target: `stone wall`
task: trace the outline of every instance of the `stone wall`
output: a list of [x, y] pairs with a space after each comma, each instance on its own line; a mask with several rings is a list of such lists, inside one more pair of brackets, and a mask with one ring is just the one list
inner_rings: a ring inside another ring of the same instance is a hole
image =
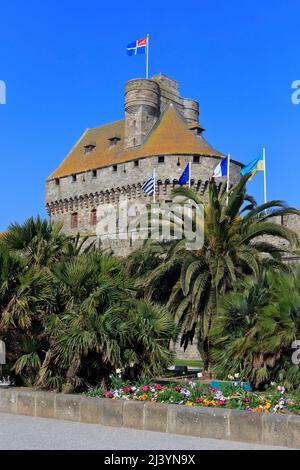
[[141, 402], [131, 400], [127, 401], [119, 399], [113, 400], [106, 398], [92, 398], [77, 394], [65, 394], [39, 391], [26, 388], [11, 388], [4, 390], [0, 390], [0, 412], [30, 416], [56, 419], [118, 427], [130, 428], [199, 437], [263, 444], [293, 448], [300, 448], [300, 417], [292, 414], [256, 413], [245, 411], [195, 406], [189, 406], [160, 403]]
[[[63, 223], [64, 232], [70, 234], [95, 235], [95, 227], [91, 222], [91, 211], [104, 204], [117, 204], [124, 199], [141, 202], [145, 204], [151, 202], [151, 198], [143, 193], [142, 184], [152, 173], [156, 167], [157, 180], [156, 197], [157, 202], [163, 202], [170, 201], [172, 191], [178, 184], [178, 179], [187, 163], [192, 161], [192, 177], [191, 186], [201, 195], [205, 195], [209, 179], [220, 159], [215, 157], [200, 156], [200, 163], [193, 163], [193, 155], [165, 155], [163, 163], [158, 163], [158, 156], [143, 158], [138, 161], [138, 167], [133, 160], [117, 165], [117, 172], [113, 166], [98, 169], [96, 178], [91, 171], [77, 174], [75, 182], [72, 175], [60, 178], [58, 185], [55, 178], [46, 182], [46, 205], [48, 213], [52, 221]], [[239, 180], [241, 166], [238, 162], [231, 160], [231, 183], [236, 184]], [[78, 215], [78, 225], [75, 229], [71, 227], [71, 216], [75, 211]], [[127, 254], [127, 250], [123, 251], [126, 245], [130, 252], [133, 248], [128, 241], [127, 245], [120, 242], [121, 254]], [[116, 248], [118, 254], [118, 244], [112, 243]], [[220, 185], [225, 178], [219, 178]]]

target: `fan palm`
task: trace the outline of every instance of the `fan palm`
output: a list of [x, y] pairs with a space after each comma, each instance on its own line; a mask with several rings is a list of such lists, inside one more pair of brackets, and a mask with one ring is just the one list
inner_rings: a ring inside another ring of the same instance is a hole
[[228, 374], [239, 372], [242, 378], [252, 381], [258, 387], [267, 382], [278, 378], [278, 372], [282, 367], [282, 361], [286, 352], [289, 356], [289, 369], [291, 365], [291, 343], [296, 337], [300, 313], [300, 285], [294, 275], [290, 273], [281, 273], [270, 271], [261, 273], [258, 277], [250, 276], [244, 279], [238, 286], [236, 291], [225, 294], [222, 300], [219, 314], [215, 319], [211, 333], [211, 338], [213, 345], [214, 368], [218, 375], [226, 378]]
[[60, 305], [58, 314], [54, 313], [45, 319], [45, 329], [52, 338], [49, 350], [42, 365], [37, 383], [47, 385], [53, 379], [53, 370], [59, 371], [54, 376], [64, 377], [64, 391], [70, 391], [81, 384], [101, 381], [108, 382], [109, 376], [117, 368], [123, 368], [125, 364], [132, 364], [131, 368], [135, 375], [153, 371], [162, 370], [163, 365], [170, 363], [172, 356], [168, 349], [169, 341], [176, 336], [176, 328], [173, 320], [163, 307], [135, 300], [133, 296], [133, 284], [126, 273], [123, 261], [109, 254], [93, 251], [69, 260], [64, 260], [53, 269]]
[[49, 267], [60, 258], [66, 247], [69, 238], [62, 233], [62, 224], [53, 224], [46, 220], [41, 219], [39, 216], [35, 219], [32, 217], [28, 219], [22, 224], [16, 223], [12, 223], [8, 228], [0, 242], [9, 248], [9, 249], [19, 253], [26, 258], [27, 264], [30, 266], [35, 265], [41, 267]]

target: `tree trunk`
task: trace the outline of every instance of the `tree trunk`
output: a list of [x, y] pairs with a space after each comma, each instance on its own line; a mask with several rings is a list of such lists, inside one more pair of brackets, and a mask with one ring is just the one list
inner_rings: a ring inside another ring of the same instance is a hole
[[72, 361], [70, 365], [66, 374], [66, 377], [67, 381], [64, 385], [63, 388], [63, 392], [66, 393], [70, 393], [74, 391], [74, 380], [81, 366], [81, 357], [79, 356], [75, 356]]

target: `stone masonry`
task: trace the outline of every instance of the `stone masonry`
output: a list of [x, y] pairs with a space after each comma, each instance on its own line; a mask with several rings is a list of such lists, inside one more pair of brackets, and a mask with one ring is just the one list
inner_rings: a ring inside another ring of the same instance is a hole
[[[124, 200], [146, 203], [152, 201], [151, 197], [145, 195], [142, 190], [142, 184], [152, 173], [155, 167], [157, 177], [156, 202], [170, 202], [172, 190], [178, 185], [178, 179], [187, 163], [191, 162], [191, 187], [204, 196], [207, 188], [209, 179], [218, 163], [224, 156], [209, 145], [203, 136], [204, 129], [199, 123], [199, 105], [197, 101], [179, 96], [178, 82], [162, 74], [149, 79], [136, 79], [128, 81], [125, 87], [125, 119], [109, 125], [86, 131], [64, 161], [46, 181], [46, 207], [52, 221], [63, 223], [63, 229], [66, 233], [88, 235], [94, 238], [96, 234], [97, 215], [92, 216], [99, 206], [105, 204], [115, 205]], [[118, 255], [126, 255], [141, 243], [133, 242], [129, 240], [109, 240], [105, 237], [102, 241], [103, 247], [110, 247]], [[241, 165], [238, 161], [231, 160], [231, 185], [239, 181]]]

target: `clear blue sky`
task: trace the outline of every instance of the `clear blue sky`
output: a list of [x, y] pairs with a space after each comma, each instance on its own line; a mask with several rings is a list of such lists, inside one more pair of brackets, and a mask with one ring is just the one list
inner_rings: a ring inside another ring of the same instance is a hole
[[[291, 83], [300, 77], [300, 17], [299, 0], [272, 1], [214, 0], [174, 0], [137, 2], [88, 0], [84, 1], [17, 0], [13, 2], [2, 2], [0, 15], [0, 79], [7, 83], [7, 104], [0, 107], [0, 147], [1, 169], [0, 202], [0, 230], [5, 229], [10, 221], [22, 221], [30, 215], [46, 214], [44, 208], [44, 180], [57, 166], [85, 129], [123, 118], [123, 88], [126, 80], [144, 75], [144, 56], [128, 57], [125, 50], [127, 44], [150, 33], [150, 74], [162, 72], [180, 80], [182, 95], [200, 100], [201, 122], [207, 130], [205, 136], [216, 148], [246, 163], [257, 157], [263, 143], [267, 148], [268, 184], [268, 198], [281, 198], [300, 208], [299, 185], [300, 144], [300, 105], [296, 106], [291, 103]], [[260, 172], [249, 185], [249, 191], [261, 202], [263, 197], [263, 176]]]

